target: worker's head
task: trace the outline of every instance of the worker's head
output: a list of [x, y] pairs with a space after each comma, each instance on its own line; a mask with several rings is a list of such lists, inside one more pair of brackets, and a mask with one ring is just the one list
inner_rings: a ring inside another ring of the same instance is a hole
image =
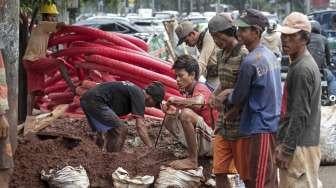
[[43, 4], [40, 9], [40, 12], [42, 16], [42, 21], [46, 21], [55, 22], [57, 21], [57, 17], [59, 13], [57, 9], [57, 8], [56, 4], [48, 2], [47, 2]]
[[269, 20], [268, 24], [267, 29], [266, 28], [267, 33], [272, 33], [276, 31], [277, 27], [277, 22], [273, 20]]
[[164, 87], [162, 84], [162, 83], [156, 81], [154, 82], [153, 82], [145, 88], [145, 105], [148, 107], [153, 107], [160, 108], [162, 100], [164, 99], [165, 91]]
[[235, 34], [236, 36], [236, 27], [234, 26], [231, 18], [225, 15], [216, 15], [209, 21], [208, 25], [209, 31], [215, 43], [219, 48], [224, 49], [229, 45], [231, 45], [235, 40], [236, 42]]
[[319, 22], [315, 20], [312, 20], [310, 21], [311, 25], [311, 31], [312, 33], [321, 34], [321, 26]]
[[239, 18], [236, 20], [236, 24], [238, 27], [238, 37], [241, 41], [244, 44], [248, 47], [257, 41], [260, 41], [261, 36], [268, 24], [268, 20], [267, 19], [260, 11], [253, 9], [248, 9], [244, 11], [243, 11]]
[[190, 87], [194, 81], [197, 81], [199, 77], [199, 66], [196, 59], [189, 55], [180, 55], [174, 63], [172, 69], [175, 71], [177, 84], [180, 90], [184, 90]]
[[196, 46], [197, 43], [199, 38], [199, 32], [195, 30], [193, 24], [189, 21], [184, 21], [180, 23], [179, 23], [176, 29], [175, 30], [176, 35], [177, 35], [179, 40], [177, 46], [178, 44], [178, 46], [184, 42], [189, 46], [192, 47]]
[[288, 55], [293, 59], [297, 57], [302, 53], [303, 53], [306, 46], [309, 42], [310, 39], [311, 25], [309, 21], [307, 16], [301, 13], [297, 12], [293, 12], [284, 19], [282, 26], [280, 29], [282, 45], [284, 53]]

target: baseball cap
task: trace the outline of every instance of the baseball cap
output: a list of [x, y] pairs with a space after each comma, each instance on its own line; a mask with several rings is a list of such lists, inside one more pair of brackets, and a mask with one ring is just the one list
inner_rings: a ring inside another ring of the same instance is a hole
[[253, 9], [246, 9], [246, 11], [245, 9], [237, 20], [236, 20], [235, 24], [239, 27], [249, 27], [254, 26], [259, 28], [263, 31], [266, 29], [264, 28], [268, 26], [268, 20], [260, 11]]
[[221, 14], [218, 14], [211, 18], [208, 24], [208, 28], [210, 33], [220, 32], [230, 28], [233, 26], [233, 22], [232, 19], [225, 15]]
[[180, 23], [179, 23], [176, 29], [175, 30], [176, 35], [177, 35], [179, 40], [177, 46], [178, 46], [184, 42], [185, 37], [187, 37], [194, 29], [194, 28], [193, 24], [189, 21], [184, 21]]
[[311, 32], [311, 24], [307, 16], [299, 12], [293, 12], [287, 16], [284, 20], [282, 26], [279, 30], [281, 33], [288, 34], [293, 34], [298, 32], [302, 30], [304, 31]]
[[161, 107], [161, 103], [164, 98], [165, 92], [164, 86], [163, 86], [161, 82], [155, 81], [148, 85], [147, 88], [145, 90], [147, 94], [151, 96], [156, 103], [155, 107], [160, 109]]

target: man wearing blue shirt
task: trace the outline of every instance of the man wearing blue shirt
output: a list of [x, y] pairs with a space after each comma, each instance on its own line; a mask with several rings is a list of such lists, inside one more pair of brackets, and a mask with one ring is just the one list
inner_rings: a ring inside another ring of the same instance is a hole
[[[277, 60], [275, 55], [268, 49], [264, 46], [260, 44], [261, 35], [268, 23], [267, 18], [258, 11], [253, 9], [247, 9], [236, 22], [238, 28], [238, 37], [250, 52], [242, 62], [238, 79], [234, 89], [227, 90], [228, 97], [226, 102], [230, 104], [234, 104], [237, 108], [240, 107], [242, 111], [240, 125], [240, 133], [249, 137], [250, 141], [244, 145], [246, 152], [246, 167], [242, 173], [247, 174], [243, 180], [247, 187], [277, 187], [277, 182], [276, 169], [272, 155], [275, 147], [275, 134], [279, 123], [281, 102], [281, 91], [280, 64]], [[228, 120], [232, 114], [228, 114], [227, 116]]]

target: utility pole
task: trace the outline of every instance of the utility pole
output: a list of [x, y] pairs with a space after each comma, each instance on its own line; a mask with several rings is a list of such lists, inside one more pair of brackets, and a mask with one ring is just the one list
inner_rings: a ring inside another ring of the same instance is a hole
[[70, 24], [74, 24], [76, 21], [76, 15], [79, 10], [79, 0], [68, 0], [67, 3], [67, 9], [69, 13], [69, 22]]
[[155, 12], [155, 0], [152, 0], [152, 11]]
[[305, 0], [306, 9], [306, 13], [307, 15], [310, 11], [311, 7], [311, 1], [309, 0]]
[[183, 14], [182, 13], [181, 0], [178, 0], [178, 10], [179, 14]]
[[18, 73], [19, 51], [19, 0], [0, 0], [0, 44], [0, 49], [2, 52], [4, 59], [5, 66], [6, 72], [6, 77], [8, 89], [8, 99], [9, 109], [7, 115], [8, 121], [10, 125], [9, 130], [9, 134], [13, 150], [15, 151], [17, 144], [17, 137], [18, 107]]
[[190, 0], [190, 14], [193, 10], [193, 0]]

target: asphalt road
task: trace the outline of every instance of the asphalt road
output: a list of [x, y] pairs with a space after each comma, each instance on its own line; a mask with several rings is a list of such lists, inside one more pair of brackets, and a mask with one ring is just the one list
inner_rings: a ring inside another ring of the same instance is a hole
[[321, 182], [322, 180], [323, 188], [336, 188], [336, 166], [321, 166], [319, 170], [319, 175]]

